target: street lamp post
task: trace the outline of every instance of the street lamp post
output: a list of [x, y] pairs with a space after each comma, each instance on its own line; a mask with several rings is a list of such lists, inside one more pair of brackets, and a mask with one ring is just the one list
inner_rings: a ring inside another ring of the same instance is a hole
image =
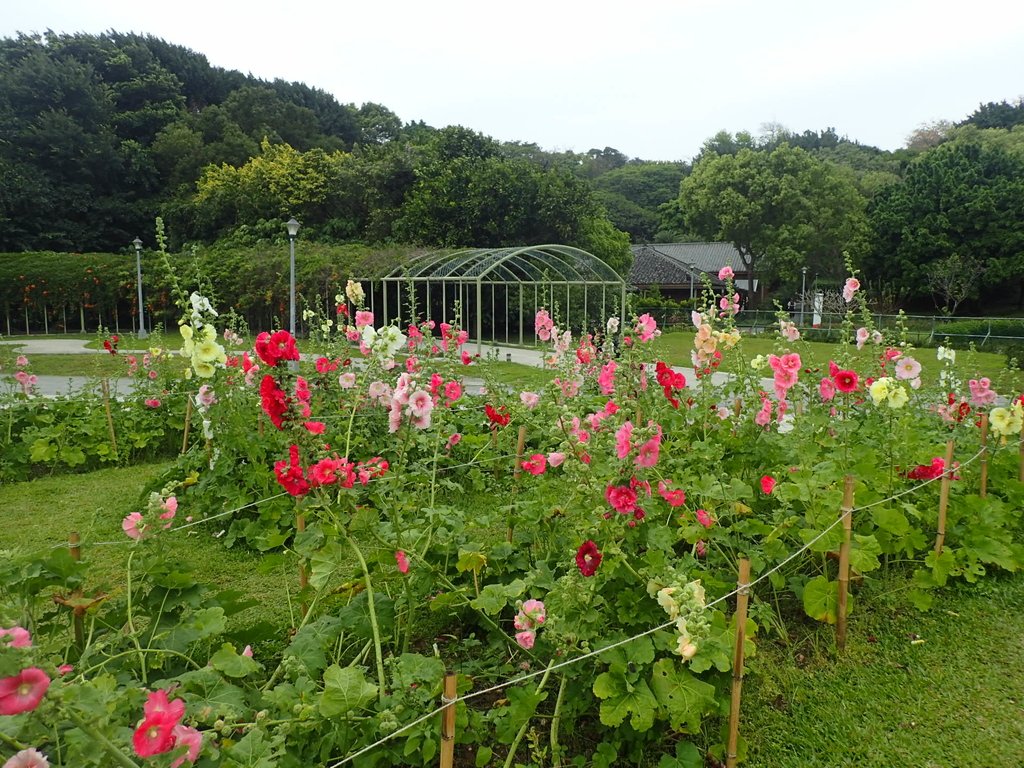
[[295, 337], [296, 333], [295, 283], [295, 239], [301, 224], [293, 217], [286, 223], [290, 244], [290, 266], [289, 305], [290, 309], [289, 314], [290, 322], [289, 329], [292, 336]]
[[806, 277], [808, 269], [806, 265], [802, 269], [802, 282], [801, 305], [801, 314], [800, 321], [801, 325], [805, 325], [806, 284]]
[[139, 324], [137, 336], [140, 339], [146, 339], [148, 335], [145, 325], [142, 284], [141, 265], [142, 242], [140, 238], [136, 237], [133, 242], [135, 248], [137, 260], [137, 293], [139, 316]]

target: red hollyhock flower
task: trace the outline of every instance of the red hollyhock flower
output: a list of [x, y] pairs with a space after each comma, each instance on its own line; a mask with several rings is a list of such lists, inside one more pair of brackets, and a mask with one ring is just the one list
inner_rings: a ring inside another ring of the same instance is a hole
[[585, 577], [590, 577], [594, 575], [602, 560], [602, 556], [595, 542], [588, 539], [579, 548], [575, 557], [577, 566], [581, 574]]
[[939, 457], [935, 457], [929, 465], [919, 465], [907, 472], [907, 478], [915, 480], [932, 480], [941, 477], [945, 468], [945, 462], [943, 458]]
[[764, 475], [760, 481], [761, 491], [766, 495], [770, 495], [773, 491], [777, 482], [771, 475]]
[[299, 354], [294, 337], [287, 330], [279, 330], [272, 334], [265, 332], [258, 335], [255, 344], [255, 349], [258, 356], [269, 366], [276, 366], [279, 361], [299, 360]]
[[605, 494], [606, 500], [615, 510], [621, 514], [630, 514], [635, 511], [637, 502], [637, 494], [635, 490], [628, 486], [622, 486], [608, 485]]
[[676, 507], [683, 506], [686, 501], [686, 495], [684, 491], [680, 489], [670, 489], [669, 484], [665, 481], [659, 481], [658, 486], [658, 492], [667, 503], [672, 507]]
[[283, 429], [283, 424], [286, 418], [288, 411], [289, 398], [280, 388], [272, 375], [266, 374], [261, 381], [260, 388], [261, 406], [277, 429]]
[[34, 710], [38, 706], [49, 687], [51, 681], [49, 676], [42, 670], [36, 667], [30, 667], [23, 670], [14, 676], [0, 679], [0, 715], [15, 715]]
[[509, 424], [511, 417], [506, 407], [501, 405], [497, 410], [490, 404], [485, 404], [485, 412], [488, 419], [492, 426], [500, 427], [504, 427]]
[[832, 377], [838, 390], [844, 393], [853, 393], [858, 387], [859, 380], [856, 372], [848, 370], [837, 370]]
[[275, 474], [279, 482], [289, 494], [297, 497], [305, 495], [309, 491], [310, 486], [299, 460], [299, 446], [292, 444], [289, 450], [289, 461], [282, 460], [275, 463]]
[[145, 718], [135, 731], [133, 735], [133, 745], [137, 755], [141, 757], [148, 757], [164, 753], [173, 749], [175, 742], [173, 732], [178, 723], [166, 713], [158, 713]]
[[528, 459], [522, 460], [521, 465], [523, 470], [537, 476], [545, 473], [547, 461], [545, 454], [534, 454]]

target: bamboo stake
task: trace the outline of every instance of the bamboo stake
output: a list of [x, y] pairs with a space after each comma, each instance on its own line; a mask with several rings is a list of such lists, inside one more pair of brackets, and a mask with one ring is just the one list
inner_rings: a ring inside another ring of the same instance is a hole
[[988, 451], [987, 447], [988, 429], [988, 413], [983, 413], [981, 417], [981, 445], [980, 468], [980, 489], [979, 493], [980, 497], [985, 498], [987, 494], [988, 468]]
[[734, 400], [734, 413], [737, 418], [739, 417], [742, 409], [742, 401], [739, 397]]
[[517, 479], [521, 472], [521, 467], [522, 459], [525, 447], [526, 435], [526, 425], [519, 426], [517, 442], [515, 466], [513, 472], [513, 476]]
[[1021, 433], [1020, 447], [1019, 452], [1020, 456], [1019, 477], [1018, 476], [1019, 482], [1024, 483], [1024, 429]]
[[953, 469], [952, 462], [954, 447], [954, 441], [950, 439], [947, 443], [944, 472], [941, 482], [937, 529], [937, 536], [934, 549], [936, 555], [942, 555], [945, 532], [951, 478]]
[[442, 699], [444, 706], [442, 710], [441, 733], [440, 764], [441, 768], [452, 768], [454, 763], [455, 730], [456, 708], [454, 703], [457, 696], [457, 674], [447, 673], [444, 679], [444, 685]]
[[[73, 623], [75, 642], [76, 646], [80, 652], [84, 649], [84, 620], [80, 608], [76, 605], [73, 609]], [[69, 536], [69, 549], [71, 557], [76, 563], [80, 561], [81, 557], [80, 536], [77, 531], [72, 531]], [[83, 592], [79, 587], [72, 592], [72, 598], [82, 598]]]
[[852, 533], [852, 515], [854, 496], [854, 479], [851, 475], [847, 475], [844, 480], [844, 494], [841, 512], [843, 523], [843, 540], [840, 551], [837, 604], [837, 646], [840, 651], [845, 650], [847, 629], [847, 603], [849, 584], [849, 561]]
[[739, 720], [744, 659], [745, 634], [747, 618], [747, 607], [750, 591], [750, 561], [746, 558], [739, 558], [739, 571], [736, 619], [737, 623], [733, 660], [731, 701], [727, 753], [727, 768], [734, 768], [737, 764], [737, 751], [739, 731]]
[[110, 401], [110, 394], [109, 381], [105, 378], [101, 380], [101, 386], [104, 402], [107, 423], [108, 425], [111, 446], [113, 453], [116, 459], [118, 453], [114, 426], [112, 416]]
[[186, 406], [182, 444], [181, 451], [182, 455], [186, 453], [188, 446], [188, 441], [189, 437], [191, 420], [193, 409], [193, 401], [190, 395], [186, 401]]

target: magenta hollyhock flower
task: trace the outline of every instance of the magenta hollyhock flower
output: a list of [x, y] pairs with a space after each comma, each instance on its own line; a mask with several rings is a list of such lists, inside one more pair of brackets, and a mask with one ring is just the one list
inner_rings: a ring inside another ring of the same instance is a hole
[[174, 746], [174, 730], [178, 723], [164, 713], [144, 718], [133, 734], [133, 746], [137, 755], [141, 757], [149, 757], [170, 751]]
[[592, 577], [596, 572], [602, 560], [602, 555], [594, 541], [588, 539], [578, 548], [575, 558], [577, 566], [581, 574], [585, 577]]
[[[17, 625], [9, 629], [4, 629], [0, 628], [0, 638], [9, 637], [5, 644], [12, 648], [26, 648], [31, 647], [31, 634], [25, 629]], [[0, 647], [4, 644], [0, 641]]]
[[641, 445], [638, 450], [638, 454], [635, 460], [637, 466], [648, 468], [655, 466], [658, 461], [660, 453], [660, 446], [662, 434], [660, 425], [658, 426], [656, 434]]
[[602, 368], [598, 378], [598, 384], [603, 395], [610, 395], [614, 393], [615, 385], [615, 374], [617, 367], [617, 363], [613, 360], [605, 364]]
[[649, 313], [645, 313], [637, 318], [636, 332], [640, 337], [640, 342], [646, 342], [654, 338], [657, 332], [657, 324], [655, 320]]
[[7, 760], [4, 764], [2, 768], [49, 768], [50, 764], [44, 755], [33, 748], [28, 748], [20, 751]]
[[154, 408], [159, 408], [161, 405], [161, 400], [154, 398], [149, 398], [144, 401], [144, 403], [147, 407]]
[[39, 704], [50, 686], [51, 679], [44, 671], [36, 667], [30, 667], [23, 670], [14, 676], [0, 679], [0, 715], [15, 715], [34, 710]]
[[374, 322], [374, 314], [370, 311], [361, 310], [356, 311], [354, 321], [357, 329], [361, 329], [368, 326], [372, 326]]
[[625, 459], [630, 452], [633, 427], [631, 421], [627, 421], [615, 432], [616, 448], [616, 454], [619, 459]]
[[170, 700], [168, 696], [169, 691], [161, 689], [148, 693], [147, 700], [144, 705], [144, 714], [147, 718], [159, 715], [166, 715], [171, 718], [176, 722], [180, 720], [184, 715], [185, 709], [185, 705], [184, 701], [180, 699]]
[[770, 495], [773, 491], [777, 483], [776, 479], [769, 475], [764, 475], [760, 480], [760, 485], [762, 492], [766, 495]]
[[397, 550], [394, 555], [399, 572], [404, 575], [408, 573], [410, 567], [406, 553], [402, 550]]
[[849, 370], [837, 370], [832, 377], [836, 387], [840, 392], [847, 393], [851, 393], [857, 390], [859, 383], [859, 378], [856, 372]]
[[709, 513], [703, 509], [697, 509], [695, 512], [695, 516], [698, 522], [706, 529], [712, 527], [713, 521]]
[[607, 485], [605, 495], [606, 500], [619, 514], [631, 514], [636, 509], [637, 501], [637, 495], [635, 490], [628, 486], [623, 486]]
[[463, 391], [461, 383], [455, 380], [450, 380], [444, 384], [444, 393], [446, 400], [446, 404], [450, 406], [462, 397]]
[[685, 505], [686, 499], [686, 493], [681, 489], [670, 489], [671, 481], [659, 481], [657, 488], [660, 495], [671, 507], [677, 507]]

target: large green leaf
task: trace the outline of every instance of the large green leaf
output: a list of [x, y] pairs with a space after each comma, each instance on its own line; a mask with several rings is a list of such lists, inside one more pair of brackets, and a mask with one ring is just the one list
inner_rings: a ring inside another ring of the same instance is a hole
[[598, 676], [593, 687], [594, 694], [602, 700], [600, 707], [600, 719], [602, 724], [614, 727], [621, 725], [628, 716], [631, 727], [640, 732], [650, 729], [653, 725], [658, 702], [645, 681], [641, 680], [630, 684], [621, 673], [605, 672]]
[[[833, 624], [837, 621], [838, 603], [838, 582], [829, 581], [825, 576], [817, 576], [806, 583], [803, 594], [803, 603], [806, 614], [816, 620]], [[853, 604], [853, 595], [847, 594], [847, 615], [852, 612]]]
[[377, 686], [368, 682], [362, 670], [352, 667], [343, 668], [332, 664], [325, 672], [324, 677], [325, 688], [320, 701], [320, 713], [326, 717], [336, 717], [363, 708], [377, 695]]
[[702, 716], [715, 710], [715, 687], [704, 682], [690, 673], [682, 663], [669, 658], [661, 658], [654, 666], [652, 673], [651, 684], [658, 703], [664, 708], [674, 729], [692, 733], [698, 733]]
[[213, 667], [228, 677], [238, 678], [246, 676], [260, 670], [262, 666], [250, 657], [237, 653], [235, 647], [229, 643], [224, 643], [218, 651], [210, 658], [210, 662]]

